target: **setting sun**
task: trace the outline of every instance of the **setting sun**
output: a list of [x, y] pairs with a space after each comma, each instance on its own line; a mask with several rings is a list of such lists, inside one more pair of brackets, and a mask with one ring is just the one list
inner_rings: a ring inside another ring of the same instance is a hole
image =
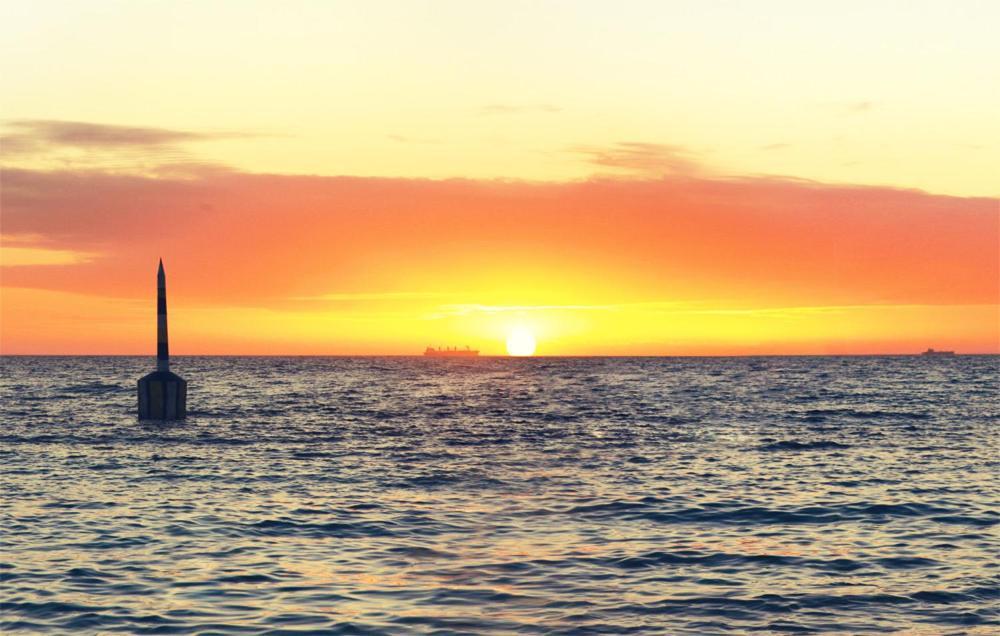
[[511, 331], [506, 340], [506, 347], [509, 355], [514, 356], [530, 356], [534, 354], [536, 347], [536, 341], [534, 336], [528, 328], [518, 327]]

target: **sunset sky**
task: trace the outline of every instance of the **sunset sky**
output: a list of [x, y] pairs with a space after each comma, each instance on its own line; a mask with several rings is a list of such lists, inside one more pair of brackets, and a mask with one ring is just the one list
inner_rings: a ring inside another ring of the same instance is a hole
[[466, 345], [499, 355], [512, 329], [530, 330], [542, 355], [699, 355], [776, 353], [912, 353], [929, 347], [1000, 353], [1000, 3], [991, 1], [786, 1], [508, 2], [10, 2], [0, 5], [0, 159], [3, 163], [0, 232], [0, 353], [155, 353], [155, 264], [163, 256], [168, 278], [171, 344], [174, 354], [419, 354], [426, 345]]

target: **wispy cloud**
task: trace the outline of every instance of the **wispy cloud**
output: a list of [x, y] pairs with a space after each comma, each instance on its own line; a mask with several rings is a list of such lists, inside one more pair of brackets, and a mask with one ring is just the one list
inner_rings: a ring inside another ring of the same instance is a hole
[[0, 267], [17, 267], [55, 265], [76, 265], [88, 262], [96, 258], [93, 254], [68, 250], [0, 245]]
[[703, 172], [703, 167], [696, 153], [684, 146], [642, 142], [620, 142], [610, 146], [594, 146], [582, 145], [573, 147], [568, 150], [582, 156], [587, 162], [599, 166], [617, 169], [646, 176], [667, 174], [682, 175], [697, 174]]
[[605, 305], [579, 304], [553, 304], [531, 305], [492, 305], [471, 303], [442, 305], [435, 311], [425, 316], [428, 319], [436, 319], [455, 316], [465, 316], [473, 314], [528, 313], [546, 311], [614, 311], [620, 309], [623, 305], [609, 304]]
[[46, 147], [58, 146], [88, 149], [106, 148], [155, 147], [162, 148], [188, 142], [238, 138], [251, 136], [245, 133], [221, 132], [207, 133], [148, 127], [134, 127], [81, 122], [80, 121], [38, 120], [16, 120], [7, 122], [6, 127], [14, 132], [0, 138], [5, 153], [13, 153], [31, 151]]
[[293, 300], [327, 302], [383, 301], [432, 299], [446, 297], [448, 294], [429, 292], [359, 292], [355, 293], [332, 293], [309, 296], [299, 296], [290, 298]]
[[388, 134], [387, 136], [390, 140], [406, 144], [437, 144], [441, 143], [441, 139], [416, 137], [396, 134]]
[[34, 119], [7, 121], [4, 126], [6, 132], [0, 138], [0, 147], [5, 165], [67, 170], [98, 170], [115, 173], [131, 173], [162, 177], [191, 177], [207, 171], [217, 172], [226, 168], [222, 165], [203, 161], [185, 148], [191, 143], [255, 137], [255, 134], [240, 132], [200, 132], [162, 128], [121, 126], [85, 122]]
[[919, 309], [934, 308], [936, 304], [910, 303], [893, 303], [873, 302], [861, 304], [839, 304], [808, 306], [792, 306], [776, 305], [750, 306], [737, 304], [731, 307], [719, 308], [719, 300], [707, 301], [649, 301], [595, 304], [490, 305], [484, 304], [460, 304], [442, 305], [435, 311], [424, 315], [424, 320], [438, 320], [475, 315], [508, 314], [526, 315], [544, 313], [617, 312], [633, 316], [646, 315], [659, 320], [668, 320], [680, 317], [727, 317], [770, 320], [806, 320], [819, 316], [839, 316], [876, 307]]
[[641, 312], [662, 315], [702, 315], [749, 316], [783, 318], [821, 314], [834, 314], [870, 305], [805, 306], [777, 307], [737, 307], [721, 309], [709, 305], [717, 305], [718, 301], [642, 301], [634, 302], [595, 304], [550, 304], [526, 305], [449, 304], [440, 306], [436, 311], [425, 316], [428, 320], [476, 314], [496, 314], [511, 313], [526, 314], [542, 312]]
[[513, 114], [536, 113], [557, 113], [562, 111], [563, 109], [557, 106], [545, 103], [535, 104], [522, 104], [494, 103], [481, 107], [480, 113], [486, 115], [500, 115]]

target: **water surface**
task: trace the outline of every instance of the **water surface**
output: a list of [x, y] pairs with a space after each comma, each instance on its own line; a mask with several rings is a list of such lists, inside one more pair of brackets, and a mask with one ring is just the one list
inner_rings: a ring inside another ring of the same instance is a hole
[[0, 386], [2, 479], [1, 629], [6, 633], [257, 634], [261, 633], [574, 634], [800, 632], [850, 633], [986, 634], [998, 631], [997, 441], [998, 357], [952, 358], [477, 359], [365, 358], [179, 358], [173, 367], [189, 381], [189, 421], [158, 426], [135, 422], [135, 380], [151, 368], [151, 358], [4, 358]]

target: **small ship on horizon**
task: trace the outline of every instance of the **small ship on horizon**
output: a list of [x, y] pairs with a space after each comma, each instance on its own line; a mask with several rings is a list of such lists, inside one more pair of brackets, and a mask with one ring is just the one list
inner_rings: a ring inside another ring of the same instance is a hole
[[955, 351], [948, 351], [936, 350], [932, 348], [928, 348], [927, 350], [918, 355], [925, 356], [954, 356], [956, 355]]
[[428, 346], [424, 352], [424, 356], [437, 357], [473, 357], [479, 355], [479, 351], [470, 349], [467, 345], [464, 349], [454, 348], [436, 348]]

